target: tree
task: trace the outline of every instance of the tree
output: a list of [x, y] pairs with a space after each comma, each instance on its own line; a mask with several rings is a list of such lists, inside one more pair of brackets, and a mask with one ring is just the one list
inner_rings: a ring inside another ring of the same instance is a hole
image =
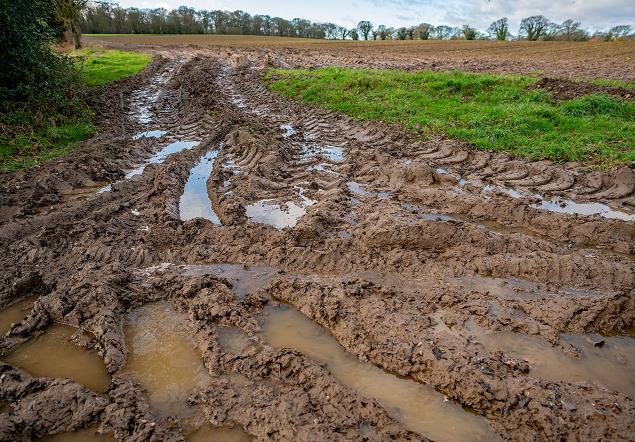
[[477, 32], [476, 29], [471, 27], [465, 24], [462, 28], [462, 33], [465, 40], [475, 40], [477, 36]]
[[337, 37], [338, 35], [341, 40], [345, 40], [348, 35], [349, 35], [350, 31], [346, 28], [338, 25], [336, 31]]
[[406, 40], [408, 33], [407, 28], [403, 27], [402, 27], [397, 30], [397, 39], [400, 40]]
[[408, 39], [413, 40], [414, 40], [416, 31], [415, 28], [416, 27], [409, 27], [407, 30]]
[[352, 29], [350, 32], [351, 38], [356, 41], [359, 40], [359, 33], [357, 29]]
[[610, 29], [605, 36], [605, 40], [609, 41], [610, 40], [615, 40], [622, 39], [626, 37], [630, 34], [632, 28], [628, 25], [619, 25]]
[[381, 40], [386, 40], [388, 35], [386, 26], [384, 25], [379, 25], [377, 28], [378, 35]]
[[370, 34], [373, 29], [373, 24], [369, 21], [360, 21], [357, 26], [357, 27], [361, 33], [364, 39], [364, 40], [368, 40]]
[[522, 19], [519, 31], [519, 35], [524, 35], [530, 41], [536, 41], [543, 37], [546, 33], [551, 23], [547, 18], [541, 15], [537, 15]]
[[433, 32], [434, 32], [434, 27], [430, 24], [426, 23], [422, 23], [415, 28], [415, 32], [419, 39], [424, 40], [428, 40]]
[[64, 30], [70, 33], [72, 37], [75, 49], [79, 49], [81, 46], [81, 33], [78, 25], [81, 13], [85, 7], [88, 0], [55, 0], [55, 17], [62, 23]]
[[434, 34], [436, 39], [443, 40], [449, 39], [453, 32], [453, 28], [449, 26], [443, 25], [434, 28]]
[[509, 21], [507, 17], [504, 17], [493, 22], [488, 29], [489, 34], [497, 39], [502, 41], [506, 40], [509, 36]]

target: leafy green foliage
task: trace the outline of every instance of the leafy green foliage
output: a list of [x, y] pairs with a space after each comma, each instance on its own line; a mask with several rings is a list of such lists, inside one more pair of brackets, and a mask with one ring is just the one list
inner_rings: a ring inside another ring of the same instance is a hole
[[592, 162], [607, 167], [615, 164], [635, 161], [635, 104], [615, 98], [601, 95], [590, 95], [559, 103], [546, 91], [526, 88], [537, 80], [525, 77], [453, 72], [409, 72], [394, 70], [363, 70], [339, 68], [325, 68], [316, 70], [269, 70], [265, 79], [271, 89], [287, 96], [294, 97], [331, 109], [341, 111], [356, 119], [372, 119], [392, 123], [399, 123], [422, 135], [443, 134], [470, 142], [477, 148], [504, 151], [534, 159], [551, 159], [559, 161], [581, 161]]

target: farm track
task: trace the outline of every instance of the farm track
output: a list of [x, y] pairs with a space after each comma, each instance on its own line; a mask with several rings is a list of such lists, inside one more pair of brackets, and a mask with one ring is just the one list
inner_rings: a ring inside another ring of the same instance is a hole
[[[56, 322], [78, 327], [76, 342], [100, 353], [112, 380], [106, 397], [71, 380], [36, 378], [9, 364], [1, 363], [0, 399], [12, 407], [12, 413], [0, 413], [0, 440], [22, 440], [99, 425], [102, 432], [114, 433], [117, 440], [182, 440], [193, 424], [185, 418], [160, 419], [149, 403], [142, 384], [125, 369], [130, 352], [123, 329], [130, 311], [160, 300], [182, 313], [211, 379], [191, 393], [189, 403], [200, 412], [202, 421], [216, 426], [239, 425], [259, 440], [419, 440], [437, 433], [416, 432], [405, 417], [342, 382], [333, 369], [303, 352], [274, 347], [264, 332], [267, 316], [280, 302], [293, 307], [331, 333], [349, 354], [368, 364], [433, 387], [450, 401], [479, 414], [481, 437], [520, 440], [600, 439], [631, 440], [635, 431], [632, 386], [606, 386], [601, 383], [545, 379], [521, 356], [489, 347], [487, 338], [503, 331], [519, 339], [538, 339], [571, 361], [583, 363], [598, 336], [624, 332], [635, 324], [635, 172], [627, 167], [607, 174], [580, 167], [514, 159], [502, 154], [474, 151], [453, 140], [417, 141], [401, 128], [353, 121], [343, 115], [292, 102], [269, 92], [260, 81], [261, 67], [276, 62], [271, 55], [248, 50], [238, 55], [174, 55], [165, 50], [142, 75], [110, 85], [95, 97], [100, 132], [78, 152], [59, 162], [2, 177], [0, 235], [3, 250], [0, 306], [5, 307], [34, 294], [40, 294], [26, 318], [12, 327], [0, 344], [5, 354]], [[220, 224], [202, 218], [181, 221], [180, 200], [193, 167], [212, 150], [217, 152], [205, 188]], [[137, 175], [125, 175], [171, 144], [190, 141], [189, 146], [147, 165]], [[250, 340], [239, 350], [222, 345], [226, 327], [238, 328]], [[245, 266], [230, 277], [192, 269], [227, 263]], [[619, 375], [633, 375], [632, 346]], [[275, 212], [286, 229], [266, 224], [268, 211]], [[561, 212], [598, 209], [603, 212], [593, 216]], [[135, 136], [149, 130], [166, 131], [156, 138]], [[263, 279], [252, 276], [263, 268]]]

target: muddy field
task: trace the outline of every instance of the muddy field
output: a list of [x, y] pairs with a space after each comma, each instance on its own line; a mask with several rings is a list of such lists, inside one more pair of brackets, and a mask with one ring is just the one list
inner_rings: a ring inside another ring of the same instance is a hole
[[0, 399], [0, 440], [118, 440], [123, 441], [196, 440], [634, 440], [635, 428], [635, 171], [628, 167], [602, 173], [579, 165], [532, 162], [472, 149], [450, 139], [415, 141], [402, 129], [373, 122], [356, 123], [341, 115], [285, 100], [267, 91], [259, 80], [263, 67], [315, 63], [301, 50], [210, 50], [162, 47], [145, 73], [104, 87], [93, 96], [99, 133], [66, 159], [2, 177], [0, 228], [2, 259]]
[[297, 67], [336, 66], [441, 70], [458, 69], [466, 71], [506, 73], [576, 79], [610, 79], [635, 82], [635, 42], [533, 42], [521, 41], [509, 42], [487, 41], [352, 41], [320, 40], [249, 36], [209, 35], [172, 35], [168, 36], [85, 36], [84, 40], [87, 44], [124, 49], [136, 48], [143, 50], [210, 50], [222, 55], [235, 48], [260, 58], [268, 54], [280, 67], [291, 66]]

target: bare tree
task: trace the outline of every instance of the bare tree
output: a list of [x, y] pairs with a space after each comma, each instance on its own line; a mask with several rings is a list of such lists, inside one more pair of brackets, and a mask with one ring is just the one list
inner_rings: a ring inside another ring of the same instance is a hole
[[505, 41], [509, 36], [509, 21], [507, 17], [505, 17], [500, 19], [493, 22], [488, 29], [488, 33], [493, 36], [498, 40]]
[[382, 40], [386, 40], [388, 35], [386, 26], [384, 25], [379, 25], [377, 28], [378, 37]]
[[373, 24], [369, 21], [360, 21], [357, 27], [365, 40], [368, 40], [370, 34], [373, 29]]
[[619, 25], [610, 29], [605, 36], [605, 40], [614, 40], [621, 39], [626, 37], [630, 34], [632, 27], [629, 25]]
[[551, 23], [547, 18], [541, 15], [536, 15], [523, 19], [520, 26], [519, 33], [521, 35], [525, 35], [528, 41], [536, 41], [543, 37], [546, 33]]
[[55, 0], [55, 14], [57, 18], [63, 25], [65, 31], [70, 33], [72, 37], [75, 49], [79, 49], [81, 46], [81, 33], [78, 25], [82, 11], [86, 6], [88, 0]]
[[415, 27], [410, 26], [407, 30], [408, 39], [413, 40], [414, 40], [416, 31]]
[[402, 27], [397, 30], [397, 39], [400, 40], [406, 40], [407, 36], [408, 36], [408, 32], [407, 28], [403, 27]]
[[351, 38], [356, 41], [359, 40], [359, 33], [357, 29], [352, 29], [350, 32]]
[[346, 28], [342, 26], [337, 26], [336, 30], [336, 34], [341, 40], [345, 40], [346, 38], [350, 33], [350, 31]]

